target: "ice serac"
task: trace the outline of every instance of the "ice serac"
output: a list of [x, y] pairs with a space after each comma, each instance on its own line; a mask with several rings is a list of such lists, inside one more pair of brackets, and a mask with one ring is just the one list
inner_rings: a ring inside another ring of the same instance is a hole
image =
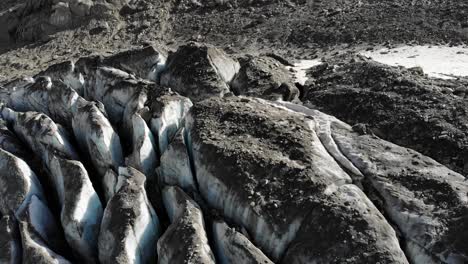
[[247, 56], [238, 60], [241, 62], [241, 67], [239, 72], [231, 83], [231, 89], [235, 94], [262, 98], [272, 100], [279, 100], [290, 101], [297, 100], [299, 96], [299, 89], [297, 88], [291, 75], [281, 63], [273, 58], [265, 56], [257, 57], [251, 56]]
[[59, 157], [52, 156], [49, 162], [50, 172], [56, 179], [56, 184], [62, 184], [58, 188], [64, 191], [60, 197], [61, 211], [61, 217], [60, 217], [66, 240], [81, 260], [91, 264], [97, 260], [97, 251], [98, 237], [103, 211], [102, 205], [93, 187], [87, 172], [81, 162], [72, 160], [63, 159]]
[[131, 167], [120, 167], [119, 171], [118, 186], [117, 191], [113, 197], [109, 201], [104, 212], [99, 239], [99, 259], [101, 263], [106, 264], [116, 263], [135, 264], [150, 263], [156, 260], [156, 243], [160, 233], [159, 222], [158, 217], [147, 199], [146, 192], [144, 186], [146, 178], [142, 173]]
[[171, 224], [164, 234], [159, 240], [157, 244], [158, 254], [158, 264], [179, 263], [206, 263], [215, 264], [215, 259], [213, 253], [208, 243], [208, 238], [205, 229], [205, 225], [202, 212], [198, 204], [194, 201], [178, 187], [172, 186], [168, 186], [163, 189], [163, 200], [169, 216]]
[[48, 103], [49, 101], [48, 96], [49, 92], [52, 87], [52, 81], [50, 77], [46, 76], [41, 76], [34, 78], [34, 82], [21, 86], [12, 88], [9, 92], [9, 96], [6, 105], [18, 111], [37, 111], [49, 115]]
[[323, 199], [313, 208], [300, 228], [297, 236], [290, 244], [282, 262], [283, 264], [320, 263], [409, 263], [401, 249], [395, 232], [383, 216], [361, 190], [356, 185], [342, 185], [336, 191]]
[[32, 196], [37, 196], [44, 200], [44, 194], [40, 183], [34, 172], [30, 168], [25, 161], [0, 148], [0, 213], [6, 215], [12, 212], [16, 214], [20, 213], [29, 202]]
[[52, 154], [71, 159], [78, 160], [78, 155], [70, 140], [70, 136], [64, 128], [53, 121], [49, 117], [42, 113], [34, 112], [16, 112], [6, 107], [2, 107], [1, 114], [6, 121], [11, 125], [16, 135], [28, 145], [42, 160], [46, 165], [48, 161], [48, 155]]
[[144, 106], [147, 101], [147, 89], [142, 89], [134, 95], [132, 99], [127, 104], [123, 115], [122, 130], [121, 135], [124, 135], [124, 139], [129, 144], [131, 153], [129, 155], [126, 159], [127, 166], [133, 167], [141, 171], [149, 178], [153, 178], [155, 174], [155, 170], [158, 164], [158, 159], [157, 155], [158, 151], [157, 142], [146, 121], [142, 116], [149, 116], [149, 108]]
[[331, 129], [333, 137], [342, 151], [356, 166], [365, 176], [364, 181], [368, 188], [377, 193], [385, 213], [399, 229], [405, 241], [407, 255], [413, 263], [466, 263], [468, 259], [468, 248], [465, 243], [468, 239], [468, 183], [463, 176], [450, 170], [433, 160], [415, 151], [398, 146], [371, 135], [360, 135], [347, 128], [332, 123]]
[[83, 75], [79, 73], [73, 61], [64, 61], [66, 62], [59, 63], [51, 66], [44, 71], [40, 72], [36, 77], [43, 76], [49, 76], [53, 80], [60, 81], [75, 90], [78, 94], [83, 95], [84, 80]]
[[7, 126], [7, 122], [4, 120], [0, 118], [0, 148], [14, 155], [19, 158], [24, 159], [30, 158], [31, 156], [30, 154], [21, 142], [17, 137]]
[[278, 260], [290, 242], [295, 236], [310, 208], [320, 196], [335, 189], [340, 185], [351, 182], [350, 178], [326, 151], [313, 129], [313, 121], [302, 115], [290, 112], [253, 99], [229, 97], [224, 99], [214, 98], [196, 104], [189, 113], [186, 119], [186, 125], [192, 146], [196, 175], [200, 192], [209, 205], [223, 212], [225, 216], [249, 231], [255, 244], [274, 261]]
[[[35, 233], [37, 237], [46, 243], [47, 247], [57, 252], [63, 252], [66, 246], [66, 243], [63, 234], [52, 213], [45, 202], [40, 199], [36, 196], [32, 196], [29, 202], [17, 217], [17, 218], [20, 223], [24, 223], [28, 225], [28, 230]], [[25, 244], [25, 238], [22, 233], [22, 240]], [[23, 254], [27, 253], [23, 247]]]
[[[17, 133], [29, 144], [34, 153], [42, 159], [45, 168], [47, 168], [51, 178], [61, 210], [61, 222], [65, 232], [66, 239], [79, 256], [84, 259], [91, 260], [97, 256], [97, 238], [99, 230], [99, 225], [102, 215], [102, 205], [93, 187], [87, 172], [81, 162], [77, 161], [78, 157], [70, 142], [69, 137], [60, 126], [57, 125], [45, 115], [34, 112], [18, 113], [5, 108], [3, 111], [5, 117], [13, 122], [13, 127]], [[29, 180], [29, 185], [33, 187], [37, 185], [33, 180]], [[23, 164], [22, 169], [28, 169], [27, 165]], [[35, 178], [34, 174], [28, 178]], [[19, 176], [17, 180], [23, 179]], [[23, 191], [21, 188], [16, 191]]]
[[160, 83], [164, 86], [170, 87], [182, 95], [186, 96], [195, 101], [199, 101], [211, 96], [222, 96], [229, 92], [229, 85], [239, 70], [240, 66], [238, 62], [230, 57], [221, 50], [212, 46], [205, 44], [191, 43], [179, 47], [177, 51], [168, 56], [166, 67], [161, 74]]
[[22, 246], [22, 259], [23, 263], [32, 264], [72, 264], [70, 262], [49, 248], [43, 238], [31, 227], [30, 223], [26, 222], [20, 221], [19, 226], [21, 236]]
[[110, 199], [116, 191], [117, 177], [117, 171], [119, 166], [123, 165], [124, 161], [119, 135], [114, 130], [111, 124], [99, 108], [93, 103], [80, 98], [75, 105], [73, 112], [72, 126], [75, 137], [83, 151], [91, 158], [91, 161], [99, 174], [100, 181], [104, 189], [106, 200]]
[[184, 126], [184, 120], [187, 113], [192, 106], [191, 100], [176, 93], [169, 89], [162, 89], [160, 90], [155, 90], [147, 95], [149, 96], [147, 105], [149, 108], [152, 115], [150, 121], [150, 128], [154, 135], [157, 135], [159, 151], [162, 155], [166, 150], [169, 143], [180, 127]]
[[0, 263], [5, 264], [20, 264], [22, 255], [20, 234], [19, 233], [18, 224], [14, 215], [4, 215], [0, 220]]
[[160, 162], [160, 167], [158, 168], [159, 176], [159, 182], [160, 182], [166, 185], [176, 185], [188, 192], [196, 191], [197, 189], [191, 167], [189, 154], [185, 139], [185, 129], [181, 128], [173, 138], [168, 148], [161, 157]]
[[230, 227], [222, 220], [216, 220], [213, 224], [213, 234], [216, 251], [217, 256], [221, 264], [239, 263], [252, 264], [273, 264], [273, 262], [267, 257], [241, 233]]

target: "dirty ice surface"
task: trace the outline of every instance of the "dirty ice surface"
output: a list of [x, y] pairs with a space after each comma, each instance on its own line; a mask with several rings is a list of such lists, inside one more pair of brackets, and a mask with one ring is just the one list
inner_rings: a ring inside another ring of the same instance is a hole
[[468, 76], [468, 48], [464, 47], [430, 46], [404, 46], [402, 47], [390, 49], [386, 48], [374, 51], [368, 51], [359, 53], [374, 60], [381, 63], [393, 66], [403, 66], [408, 68], [420, 66], [429, 77], [447, 79], [454, 79], [460, 76]]
[[286, 69], [292, 71], [294, 75], [293, 74], [295, 82], [300, 83], [298, 84], [304, 85], [308, 79], [306, 75], [307, 70], [322, 63], [320, 59], [316, 59], [312, 60], [301, 60], [295, 63], [294, 62], [294, 66], [287, 66]]

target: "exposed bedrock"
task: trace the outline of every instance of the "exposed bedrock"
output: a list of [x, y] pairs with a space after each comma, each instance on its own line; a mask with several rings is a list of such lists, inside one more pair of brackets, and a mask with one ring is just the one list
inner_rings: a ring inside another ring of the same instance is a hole
[[189, 154], [185, 138], [186, 138], [185, 128], [180, 128], [173, 138], [168, 148], [161, 157], [160, 162], [160, 166], [158, 169], [159, 177], [159, 181], [165, 185], [176, 185], [190, 193], [198, 190], [197, 188], [191, 167]]
[[156, 243], [160, 234], [160, 230], [158, 217], [147, 198], [144, 186], [146, 178], [142, 173], [130, 167], [121, 167], [119, 170], [119, 175], [116, 194], [109, 201], [104, 212], [99, 239], [99, 259], [102, 264], [115, 263], [133, 263], [137, 264], [142, 263], [153, 263], [156, 259]]
[[241, 233], [230, 227], [222, 220], [216, 220], [213, 224], [213, 232], [214, 242], [216, 249], [216, 254], [221, 264], [239, 263], [250, 264], [273, 264], [273, 262], [267, 257]]
[[22, 263], [22, 256], [21, 241], [18, 226], [18, 224], [14, 215], [4, 215], [0, 220], [0, 263], [5, 264], [18, 264]]
[[199, 101], [211, 96], [222, 96], [230, 92], [229, 85], [239, 70], [240, 66], [236, 60], [232, 59], [221, 50], [212, 46], [206, 44], [190, 43], [189, 44], [180, 46], [176, 52], [169, 55], [167, 60], [166, 69], [162, 72], [160, 81], [161, 85], [170, 87], [182, 95], [188, 97], [194, 101]]
[[170, 89], [158, 89], [153, 92], [148, 94], [148, 101], [147, 105], [149, 108], [151, 114], [150, 121], [150, 126], [151, 130], [158, 140], [159, 153], [162, 155], [166, 150], [169, 143], [175, 135], [179, 128], [184, 126], [185, 116], [193, 105], [191, 100], [174, 92]]
[[[300, 229], [310, 232], [306, 227], [313, 210], [319, 206], [325, 206], [333, 195], [344, 195], [341, 185], [351, 183], [351, 178], [336, 162], [323, 145], [317, 135], [315, 121], [302, 114], [292, 112], [258, 99], [228, 97], [223, 99], [213, 98], [196, 104], [188, 114], [186, 127], [189, 132], [199, 191], [210, 206], [219, 210], [228, 218], [247, 229], [254, 243], [273, 260], [279, 261], [292, 241], [297, 238]], [[367, 208], [353, 212], [363, 220], [353, 228], [364, 234], [373, 234], [376, 239], [368, 241], [366, 245], [362, 244], [357, 236], [347, 242], [339, 241], [349, 254], [338, 255], [335, 260], [339, 262], [355, 258], [356, 263], [376, 259], [391, 259], [404, 263], [405, 259], [394, 232], [364, 195], [356, 195], [356, 204], [364, 204]], [[332, 215], [329, 220], [342, 227], [339, 231], [344, 236], [353, 237], [352, 229], [347, 228], [342, 215]], [[330, 202], [330, 207], [335, 210], [346, 203], [344, 198], [334, 204]], [[320, 256], [312, 255], [309, 260], [320, 261]], [[363, 247], [360, 252], [352, 249], [359, 246]], [[322, 229], [321, 234], [326, 235], [326, 231]]]
[[261, 57], [255, 57], [249, 55], [240, 59], [241, 65], [239, 72], [233, 80], [231, 84], [232, 91], [237, 95], [241, 95], [257, 97], [272, 100], [278, 100], [290, 101], [297, 100], [299, 96], [299, 90], [295, 84], [291, 74], [280, 61], [270, 57], [265, 56]]
[[171, 224], [159, 240], [157, 245], [158, 251], [158, 264], [175, 263], [206, 263], [215, 264], [215, 258], [211, 249], [208, 243], [208, 238], [205, 229], [205, 225], [202, 211], [198, 204], [194, 201], [178, 187], [172, 186], [168, 186], [163, 189], [163, 200], [171, 222]]

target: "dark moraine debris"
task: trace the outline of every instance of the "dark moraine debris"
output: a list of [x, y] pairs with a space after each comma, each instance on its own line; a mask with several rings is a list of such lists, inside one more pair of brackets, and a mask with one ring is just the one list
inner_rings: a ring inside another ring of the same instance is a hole
[[282, 63], [273, 58], [264, 56], [258, 57], [249, 55], [240, 59], [241, 67], [239, 72], [231, 83], [232, 90], [235, 94], [249, 96], [258, 97], [271, 100], [279, 100], [290, 101], [297, 100], [299, 96], [299, 90], [296, 86], [289, 71], [285, 67]]
[[21, 241], [18, 226], [18, 224], [14, 215], [4, 215], [0, 220], [0, 263], [5, 264], [19, 264], [23, 262], [21, 260], [22, 256]]
[[430, 157], [460, 173], [468, 176], [468, 118], [467, 81], [462, 79], [458, 80], [446, 80], [430, 78], [413, 69], [400, 68], [387, 66], [379, 63], [355, 58], [354, 61], [346, 61], [332, 62], [313, 68], [308, 74], [310, 81], [307, 87], [308, 91], [303, 100], [306, 105], [334, 116], [352, 125], [361, 124], [367, 131], [396, 144], [410, 148]]
[[216, 254], [221, 264], [237, 263], [252, 264], [273, 264], [273, 262], [267, 257], [254, 245], [250, 242], [248, 238], [241, 233], [230, 227], [222, 220], [216, 220], [213, 224], [213, 232], [214, 242], [216, 250]]
[[169, 55], [167, 61], [166, 68], [161, 74], [160, 84], [164, 86], [170, 87], [182, 95], [189, 97], [192, 101], [199, 101], [211, 96], [222, 96], [230, 91], [229, 85], [238, 71], [240, 67], [239, 63], [230, 57], [221, 50], [206, 44], [190, 43], [186, 45], [180, 46], [176, 52]]
[[[345, 195], [342, 185], [351, 183], [351, 178], [328, 152], [316, 133], [317, 125], [314, 119], [273, 105], [265, 100], [229, 97], [224, 99], [214, 98], [195, 104], [186, 119], [186, 127], [189, 133], [199, 191], [210, 206], [221, 211], [225, 217], [246, 228], [255, 244], [274, 261], [278, 261], [284, 254], [289, 245], [300, 235], [307, 235], [297, 231], [304, 230], [310, 233], [313, 231], [307, 228], [309, 220], [316, 207], [329, 205], [334, 210], [346, 205], [346, 199], [338, 199], [335, 204], [329, 202], [333, 196]], [[363, 220], [349, 229], [342, 215], [331, 215], [329, 221], [342, 228], [337, 231], [352, 239], [340, 244], [349, 254], [337, 255], [337, 262], [353, 259], [358, 263], [380, 259], [391, 259], [401, 263], [406, 262], [395, 233], [379, 212], [373, 206], [364, 195], [356, 195], [356, 204], [365, 204], [368, 208], [353, 212]], [[364, 245], [357, 235], [353, 241], [353, 230], [366, 234], [374, 234], [375, 239]], [[320, 256], [311, 255], [308, 260], [320, 260]], [[360, 251], [353, 251], [353, 247], [363, 246]], [[326, 230], [320, 229], [321, 234], [325, 236]]]
[[178, 187], [172, 186], [168, 186], [163, 189], [163, 200], [171, 222], [171, 224], [164, 234], [159, 240], [157, 245], [158, 251], [158, 264], [164, 264], [195, 263], [214, 264], [216, 260], [208, 243], [208, 238], [205, 229], [205, 225], [202, 211], [198, 204], [193, 200]]
[[121, 167], [119, 170], [119, 175], [116, 194], [109, 201], [104, 212], [99, 239], [99, 259], [102, 264], [128, 264], [133, 263], [137, 264], [150, 263], [156, 260], [156, 243], [160, 234], [159, 219], [147, 198], [144, 186], [146, 178], [142, 173], [130, 167]]

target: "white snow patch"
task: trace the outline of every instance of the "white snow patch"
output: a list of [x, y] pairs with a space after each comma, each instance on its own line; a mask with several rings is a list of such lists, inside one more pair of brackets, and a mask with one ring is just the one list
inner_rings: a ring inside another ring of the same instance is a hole
[[468, 48], [458, 47], [436, 46], [405, 46], [391, 49], [386, 48], [374, 51], [366, 51], [359, 53], [362, 55], [381, 63], [393, 66], [403, 66], [408, 68], [415, 67], [421, 67], [423, 70], [429, 77], [445, 79], [454, 79], [458, 76], [468, 76]]
[[313, 60], [300, 60], [299, 62], [295, 63], [294, 62], [294, 66], [288, 66], [286, 67], [287, 71], [292, 69], [294, 73], [294, 78], [296, 82], [304, 86], [308, 78], [307, 77], [306, 71], [309, 69], [322, 63], [320, 59], [315, 59]]

